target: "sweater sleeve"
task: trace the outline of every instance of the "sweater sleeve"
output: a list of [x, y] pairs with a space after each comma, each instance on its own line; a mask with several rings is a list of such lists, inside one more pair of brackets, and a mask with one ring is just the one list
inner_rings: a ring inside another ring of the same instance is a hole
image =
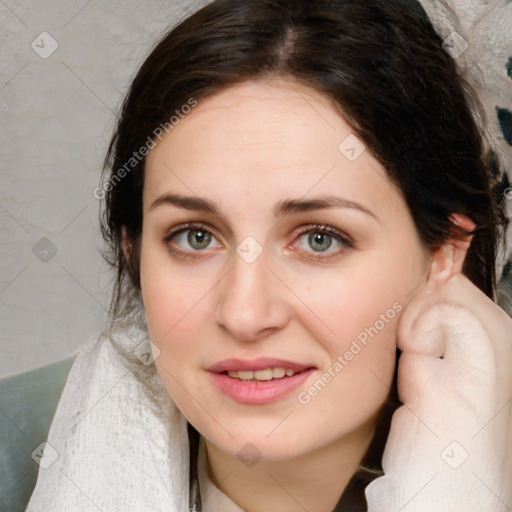
[[[474, 314], [461, 307], [441, 302], [428, 311], [403, 334], [402, 347], [404, 351], [399, 363], [399, 390], [403, 405], [395, 412], [383, 458], [384, 475], [371, 483], [366, 490], [369, 512], [427, 511], [446, 512], [460, 511], [471, 512], [506, 512], [512, 506], [511, 441], [511, 414], [510, 389], [505, 389], [506, 380], [502, 380], [497, 362], [499, 357], [487, 332]], [[509, 347], [500, 357], [510, 357]], [[512, 328], [507, 340], [512, 347]]]

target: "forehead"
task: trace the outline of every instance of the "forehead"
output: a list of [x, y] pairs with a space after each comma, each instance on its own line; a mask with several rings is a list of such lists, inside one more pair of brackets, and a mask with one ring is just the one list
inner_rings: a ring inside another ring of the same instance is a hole
[[232, 87], [203, 100], [149, 153], [146, 163], [145, 204], [168, 187], [178, 193], [204, 195], [204, 191], [225, 201], [230, 192], [236, 191], [238, 198], [258, 193], [262, 202], [272, 196], [301, 197], [313, 190], [318, 193], [343, 192], [348, 199], [374, 196], [375, 202], [391, 195], [395, 202], [397, 194], [379, 163], [366, 150], [354, 159], [365, 147], [355, 137], [354, 132], [328, 98], [313, 90], [292, 82], [275, 81], [271, 82], [249, 82]]

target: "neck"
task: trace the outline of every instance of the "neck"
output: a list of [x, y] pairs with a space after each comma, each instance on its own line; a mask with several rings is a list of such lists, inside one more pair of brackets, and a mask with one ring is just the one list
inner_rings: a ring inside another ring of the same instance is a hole
[[373, 436], [374, 422], [370, 422], [355, 433], [337, 440], [310, 453], [291, 459], [275, 461], [260, 460], [252, 467], [247, 466], [237, 458], [227, 455], [205, 439], [209, 476], [215, 485], [246, 512], [303, 512], [308, 509], [317, 512], [332, 512], [351, 478], [358, 469], [359, 464], [367, 450]]

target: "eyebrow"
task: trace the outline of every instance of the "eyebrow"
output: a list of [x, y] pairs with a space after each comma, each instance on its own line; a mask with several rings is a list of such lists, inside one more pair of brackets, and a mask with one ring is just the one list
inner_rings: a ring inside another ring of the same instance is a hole
[[[370, 210], [358, 202], [346, 199], [341, 197], [329, 195], [325, 195], [317, 198], [307, 199], [289, 199], [279, 202], [274, 209], [274, 213], [275, 217], [282, 217], [288, 214], [307, 212], [330, 208], [347, 208], [359, 211], [377, 220], [377, 216]], [[176, 194], [165, 194], [158, 197], [149, 207], [149, 211], [164, 205], [170, 205], [182, 208], [188, 210], [199, 211], [216, 215], [223, 216], [217, 204], [203, 198]]]

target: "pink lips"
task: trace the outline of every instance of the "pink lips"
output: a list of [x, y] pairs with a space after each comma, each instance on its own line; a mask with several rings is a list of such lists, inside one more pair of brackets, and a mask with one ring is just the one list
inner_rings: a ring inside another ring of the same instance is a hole
[[[223, 393], [238, 402], [250, 404], [262, 404], [275, 401], [290, 393], [302, 384], [315, 370], [313, 366], [275, 358], [259, 358], [251, 361], [236, 359], [228, 359], [215, 364], [208, 369], [212, 376], [213, 382], [219, 389]], [[226, 372], [249, 370], [254, 371], [278, 367], [290, 369], [296, 372], [293, 376], [274, 379], [268, 381], [244, 380], [229, 377]]]
[[296, 372], [299, 372], [312, 367], [312, 365], [306, 365], [281, 359], [273, 358], [260, 358], [250, 361], [237, 359], [233, 358], [234, 359], [228, 359], [215, 364], [208, 369], [208, 371], [216, 373], [231, 371], [249, 370], [254, 371], [260, 370], [268, 368], [282, 367], [286, 369], [290, 369]]

